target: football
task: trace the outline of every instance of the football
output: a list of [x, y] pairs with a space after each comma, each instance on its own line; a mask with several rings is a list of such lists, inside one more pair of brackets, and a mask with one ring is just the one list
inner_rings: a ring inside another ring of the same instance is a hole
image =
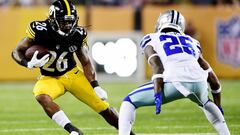
[[39, 59], [43, 57], [45, 55], [49, 53], [48, 49], [46, 47], [39, 45], [33, 45], [31, 46], [27, 49], [25, 53], [25, 57], [27, 60], [31, 60], [32, 56], [34, 55], [35, 51], [39, 51], [38, 52], [37, 58]]

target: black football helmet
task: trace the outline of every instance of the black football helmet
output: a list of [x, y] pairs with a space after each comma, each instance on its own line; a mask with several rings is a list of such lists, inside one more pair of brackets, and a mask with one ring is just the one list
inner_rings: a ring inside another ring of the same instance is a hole
[[72, 3], [67, 0], [55, 0], [57, 1], [53, 2], [49, 9], [49, 20], [51, 27], [52, 25], [53, 30], [57, 32], [58, 33], [63, 36], [67, 36], [73, 32], [77, 26], [78, 24], [78, 17], [77, 12], [75, 7]]

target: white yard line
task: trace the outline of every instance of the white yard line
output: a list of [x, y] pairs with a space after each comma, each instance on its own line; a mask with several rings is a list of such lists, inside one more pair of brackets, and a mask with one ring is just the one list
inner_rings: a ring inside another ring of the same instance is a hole
[[138, 134], [139, 135], [216, 135], [218, 134], [210, 133], [182, 133], [168, 134], [140, 134], [142, 133]]
[[[26, 128], [20, 128], [18, 129], [2, 129], [1, 128], [0, 133], [3, 132], [20, 132], [35, 131], [51, 131], [60, 130], [64, 130], [60, 128], [30, 128], [32, 129], [28, 128], [30, 129]], [[100, 128], [80, 128], [83, 130], [111, 130], [114, 128], [104, 128], [98, 127]]]
[[[60, 128], [39, 128], [27, 129], [21, 128], [19, 129], [4, 129], [0, 130], [0, 133], [7, 133], [22, 132], [37, 131], [35, 132], [44, 131], [49, 131], [64, 130]], [[159, 134], [155, 133], [157, 134], [149, 133], [151, 134], [142, 133], [138, 133], [138, 135], [217, 135], [213, 133], [183, 133], [167, 134]], [[87, 130], [111, 130], [114, 128], [82, 128], [80, 129]], [[95, 134], [98, 135], [115, 135], [113, 134], [109, 134], [103, 133], [105, 134]]]
[[140, 135], [218, 135], [214, 133], [183, 133], [185, 134], [181, 133], [176, 133], [174, 134], [137, 134]]
[[[22, 132], [37, 131], [37, 132], [42, 131], [49, 131], [64, 130], [60, 128], [39, 128], [29, 129], [25, 129], [21, 128], [23, 129], [12, 129], [0, 130], [0, 133], [9, 133], [18, 132]], [[142, 133], [138, 133], [138, 135], [217, 135], [214, 133], [183, 133], [167, 134], [159, 134], [155, 133], [157, 134], [149, 133], [151, 134]], [[113, 128], [81, 128], [84, 130], [100, 130], [104, 129], [106, 130], [111, 129]], [[116, 135], [114, 134], [109, 134], [103, 133], [105, 134], [94, 134], [97, 135]]]
[[19, 129], [6, 129], [0, 130], [0, 133], [7, 132], [21, 132], [36, 131], [49, 131], [60, 130], [64, 130], [60, 128], [35, 128], [29, 129], [21, 128]]
[[[22, 132], [26, 132], [33, 131], [31, 132], [37, 131], [35, 132], [44, 131], [55, 131], [64, 130], [60, 128], [20, 128], [18, 129], [0, 129], [0, 134], [3, 133], [9, 133]], [[198, 128], [207, 128], [210, 126], [200, 125], [197, 125], [193, 126], [156, 126], [153, 128], [162, 129], [169, 129], [167, 128], [176, 129], [181, 129]], [[138, 133], [138, 135], [216, 135], [216, 133], [173, 133], [169, 134], [149, 133]], [[82, 130], [111, 130], [115, 129], [111, 127], [99, 127], [95, 128], [85, 127], [81, 127]], [[28, 123], [34, 123], [34, 121], [24, 121], [26, 122], [18, 121], [8, 121], [10, 122], [5, 121], [1, 121], [0, 124], [9, 123], [7, 124], [11, 123], [14, 124], [18, 124], [23, 123], [21, 124]], [[229, 125], [229, 127], [240, 127], [240, 125], [236, 124], [231, 124], [233, 125]], [[43, 121], [38, 121], [38, 123], [44, 123], [48, 121], [41, 120]], [[103, 134], [95, 134], [98, 135], [105, 135]], [[107, 135], [114, 135], [112, 134], [104, 134]], [[142, 126], [141, 128], [143, 128]]]
[[[18, 129], [0, 129], [0, 133], [9, 132], [7, 133], [14, 132], [21, 132], [36, 131], [49, 131], [64, 130], [60, 128], [20, 128]], [[194, 126], [157, 126], [153, 128], [164, 129], [169, 129], [167, 128], [176, 129], [181, 129], [198, 128], [206, 128], [210, 126], [196, 125]], [[149, 133], [150, 134], [142, 133], [138, 133], [138, 135], [217, 135], [213, 133], [179, 133], [169, 134], [165, 134]], [[85, 127], [81, 127], [82, 130], [113, 130], [113, 128], [109, 127], [99, 127], [95, 128]], [[235, 124], [233, 125], [229, 125], [229, 127], [240, 127], [240, 125]], [[20, 124], [21, 122], [18, 123], [17, 121], [13, 122], [12, 123], [12, 124], [16, 124], [16, 123]], [[44, 123], [47, 121], [40, 121], [40, 123]], [[0, 122], [1, 124], [6, 123], [4, 122]], [[34, 123], [32, 121], [28, 123]], [[98, 134], [101, 135], [105, 135], [103, 134]], [[108, 134], [106, 135], [110, 135], [112, 134]], [[8, 123], [9, 125], [9, 122]]]
[[46, 120], [36, 120], [38, 121], [34, 120], [26, 120], [18, 121], [20, 120], [14, 121], [8, 121], [4, 120], [6, 121], [0, 121], [0, 125], [3, 124], [1, 125], [10, 124], [32, 124], [43, 123], [47, 123], [50, 121]]

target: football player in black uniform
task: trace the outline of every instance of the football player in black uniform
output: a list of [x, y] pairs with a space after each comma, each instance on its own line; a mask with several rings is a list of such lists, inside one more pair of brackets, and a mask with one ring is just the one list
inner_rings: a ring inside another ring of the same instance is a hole
[[[35, 21], [31, 22], [26, 31], [27, 35], [24, 39], [20, 41], [16, 48], [13, 50], [12, 55], [13, 59], [19, 64], [28, 68], [40, 68], [41, 73], [41, 77], [36, 83], [33, 90], [36, 99], [40, 104], [48, 116], [55, 121], [58, 125], [62, 127], [70, 133], [70, 135], [82, 135], [83, 133], [73, 125], [63, 111], [53, 100], [64, 94], [64, 93], [68, 91], [78, 99], [86, 104], [99, 114], [111, 125], [118, 129], [118, 114], [109, 105], [105, 100], [107, 99], [107, 93], [100, 87], [96, 78], [96, 73], [93, 67], [88, 54], [87, 33], [83, 27], [78, 27], [78, 18], [76, 9], [68, 0], [56, 0], [51, 6], [49, 10], [49, 17], [44, 21]], [[41, 45], [48, 48], [49, 53], [39, 59], [37, 57], [38, 51], [35, 52], [31, 60], [27, 61], [25, 57], [25, 51], [32, 45]], [[73, 56], [74, 52], [82, 65], [82, 68], [76, 66], [76, 62]]]

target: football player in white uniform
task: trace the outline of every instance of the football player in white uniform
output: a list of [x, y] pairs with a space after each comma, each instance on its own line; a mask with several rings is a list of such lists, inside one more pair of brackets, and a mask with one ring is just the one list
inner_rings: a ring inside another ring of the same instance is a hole
[[[139, 87], [125, 97], [123, 103], [121, 104], [119, 118], [119, 135], [129, 135], [135, 118], [135, 112], [137, 108], [144, 106], [156, 106], [156, 114], [160, 114], [161, 110], [161, 105], [183, 98], [188, 98], [200, 106], [205, 113], [206, 117], [220, 135], [231, 135], [223, 116], [223, 110], [221, 106], [221, 89], [220, 82], [208, 63], [202, 56], [202, 51], [199, 42], [195, 39], [188, 35], [184, 34], [185, 24], [185, 19], [177, 10], [170, 10], [160, 14], [160, 15], [157, 21], [156, 28], [156, 32], [148, 34], [143, 38], [140, 47], [143, 51], [152, 69], [153, 74], [151, 79], [152, 81]], [[208, 96], [208, 83], [209, 83], [213, 97], [213, 103]]]

